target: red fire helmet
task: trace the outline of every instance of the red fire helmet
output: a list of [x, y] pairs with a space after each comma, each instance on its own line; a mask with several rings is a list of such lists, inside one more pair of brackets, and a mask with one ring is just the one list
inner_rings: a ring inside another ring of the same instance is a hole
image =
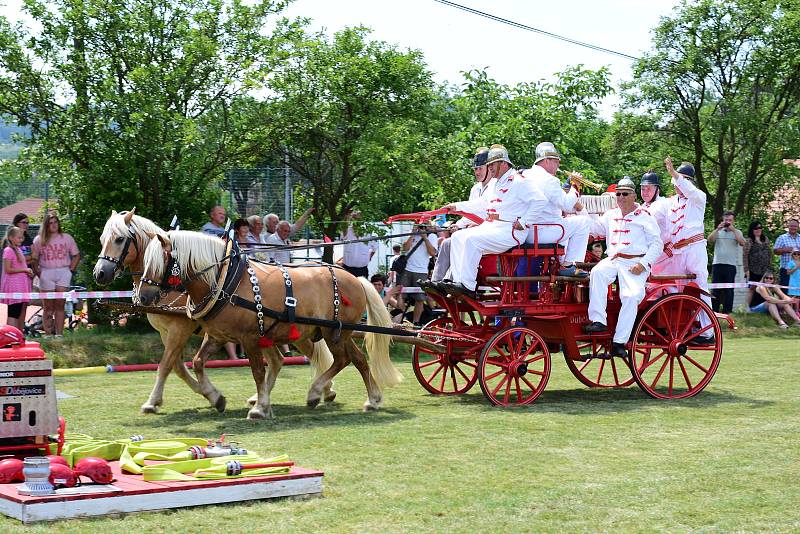
[[51, 462], [49, 480], [52, 485], [57, 488], [62, 487], [73, 487], [77, 485], [78, 481], [77, 477], [71, 468], [66, 465], [58, 463], [52, 464]]
[[23, 344], [25, 341], [24, 334], [16, 327], [8, 325], [0, 326], [0, 347], [4, 348], [13, 345]]
[[64, 457], [56, 455], [49, 455], [45, 456], [49, 459], [51, 467], [52, 466], [58, 464], [63, 465], [69, 467], [69, 465], [67, 461]]
[[15, 482], [20, 482], [24, 481], [23, 469], [24, 465], [22, 460], [14, 458], [8, 458], [0, 461], [0, 484], [5, 484]]
[[74, 472], [76, 476], [86, 476], [94, 482], [102, 484], [107, 484], [113, 481], [113, 475], [109, 464], [105, 459], [94, 457], [87, 457], [78, 461], [74, 468]]

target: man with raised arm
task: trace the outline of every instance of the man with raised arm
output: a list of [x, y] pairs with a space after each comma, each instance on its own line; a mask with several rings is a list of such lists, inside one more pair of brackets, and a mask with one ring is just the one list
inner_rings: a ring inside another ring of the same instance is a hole
[[439, 283], [440, 287], [455, 295], [464, 294], [472, 298], [476, 297], [477, 275], [478, 265], [483, 254], [503, 252], [514, 246], [524, 242], [535, 213], [546, 208], [547, 200], [542, 193], [514, 169], [504, 146], [497, 144], [491, 147], [487, 155], [488, 173], [497, 180], [494, 190], [477, 199], [445, 205], [446, 209], [475, 213], [485, 219], [480, 225], [457, 231], [451, 239], [450, 266], [452, 283]]
[[561, 229], [555, 226], [534, 226], [530, 231], [527, 242], [552, 243], [557, 241], [566, 246], [559, 275], [564, 276], [586, 276], [586, 272], [577, 269], [575, 262], [583, 261], [588, 243], [590, 219], [583, 215], [566, 217], [562, 215], [583, 210], [575, 187], [570, 187], [568, 192], [564, 190], [556, 176], [562, 157], [551, 142], [543, 142], [538, 144], [535, 151], [536, 159], [533, 167], [524, 171], [523, 176], [537, 187], [546, 198], [548, 202], [544, 209], [537, 212], [532, 222], [538, 225], [559, 225], [563, 227], [563, 237]]
[[662, 252], [662, 243], [657, 222], [648, 211], [636, 203], [635, 185], [631, 179], [625, 177], [616, 185], [617, 208], [608, 211], [592, 224], [592, 234], [606, 236], [607, 256], [592, 269], [590, 277], [590, 298], [588, 312], [590, 323], [583, 328], [586, 333], [606, 332], [607, 328], [607, 288], [617, 278], [621, 305], [612, 342], [611, 356], [627, 357], [626, 346], [635, 322], [639, 303], [644, 299], [646, 283], [652, 263]]

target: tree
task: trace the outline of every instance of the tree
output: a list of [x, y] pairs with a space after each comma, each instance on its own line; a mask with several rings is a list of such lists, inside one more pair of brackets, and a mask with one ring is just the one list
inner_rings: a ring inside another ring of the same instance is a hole
[[297, 47], [293, 56], [277, 66], [268, 83], [270, 97], [264, 102], [253, 133], [265, 152], [256, 156], [260, 161], [273, 157], [284, 161], [311, 185], [308, 192], [318, 225], [324, 220], [323, 232], [330, 237], [337, 235], [337, 221], [342, 221], [347, 210], [359, 206], [369, 220], [381, 219], [380, 202], [368, 201], [381, 198], [390, 199], [396, 204], [408, 205], [416, 190], [411, 184], [419, 179], [415, 163], [426, 156], [418, 145], [425, 132], [426, 114], [433, 96], [433, 84], [420, 52], [400, 50], [383, 42], [369, 41], [366, 28], [351, 28], [338, 32], [330, 41], [321, 35], [309, 36]]
[[724, 210], [752, 211], [767, 193], [792, 176], [781, 162], [784, 157], [795, 157], [800, 148], [797, 117], [800, 100], [800, 11], [797, 1], [763, 0], [700, 0], [684, 3], [673, 17], [663, 19], [655, 30], [654, 51], [637, 62], [627, 102], [633, 110], [645, 110], [654, 116], [655, 128], [676, 152], [672, 155], [691, 160], [695, 165], [698, 185], [708, 196], [709, 206], [715, 220], [720, 219]]
[[[75, 217], [71, 229], [84, 251], [96, 249], [97, 236], [111, 208], [128, 209], [136, 204], [140, 212], [164, 224], [177, 212], [186, 228], [199, 225], [216, 196], [209, 186], [248, 149], [239, 142], [242, 121], [232, 109], [231, 102], [262, 82], [275, 62], [286, 55], [299, 24], [273, 20], [287, 2], [280, 0], [261, 0], [245, 4], [239, 0], [50, 0], [24, 0], [24, 9], [42, 30], [35, 32], [18, 25], [13, 27], [0, 15], [0, 114], [30, 129], [29, 149], [23, 151], [20, 164], [45, 169], [55, 185], [62, 209]], [[268, 36], [263, 29], [268, 24], [276, 29]]]

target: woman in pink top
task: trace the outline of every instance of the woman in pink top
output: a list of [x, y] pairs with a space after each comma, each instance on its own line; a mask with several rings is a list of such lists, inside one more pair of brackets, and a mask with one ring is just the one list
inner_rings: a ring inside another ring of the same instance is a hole
[[[34, 269], [40, 279], [40, 291], [47, 291], [66, 292], [70, 286], [72, 274], [77, 267], [80, 257], [76, 243], [70, 235], [62, 232], [59, 219], [55, 213], [47, 213], [44, 218], [39, 233], [33, 242], [32, 254]], [[43, 323], [45, 334], [54, 334], [60, 337], [63, 332], [65, 316], [65, 299], [43, 299]]]
[[[3, 274], [0, 280], [0, 292], [7, 293], [30, 293], [32, 289], [33, 270], [27, 266], [21, 247], [24, 237], [24, 230], [12, 225], [7, 231], [3, 246]], [[0, 302], [8, 305], [8, 325], [14, 326], [22, 330], [24, 326], [25, 316], [27, 305], [30, 300], [29, 296], [17, 298], [2, 298]]]

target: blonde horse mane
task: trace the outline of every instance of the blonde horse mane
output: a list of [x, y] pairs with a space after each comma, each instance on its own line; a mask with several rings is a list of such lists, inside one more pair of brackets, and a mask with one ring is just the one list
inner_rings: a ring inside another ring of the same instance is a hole
[[[197, 273], [219, 262], [225, 255], [225, 243], [218, 237], [198, 232], [177, 230], [165, 233], [170, 242], [173, 256], [179, 265], [181, 278], [185, 277], [188, 271]], [[155, 238], [146, 248], [144, 256], [144, 270], [145, 276], [154, 280], [162, 279], [166, 267], [161, 242]], [[209, 269], [196, 276], [211, 288], [216, 287], [217, 269]]]
[[[102, 233], [100, 237], [101, 245], [104, 246], [112, 239], [117, 236], [127, 237], [129, 235], [128, 226], [124, 221], [125, 216], [128, 212], [124, 211], [119, 213], [114, 212], [105, 225]], [[141, 241], [143, 250], [149, 245], [150, 239], [146, 233], [165, 235], [165, 231], [147, 218], [134, 214], [132, 218], [131, 223], [137, 236]]]

